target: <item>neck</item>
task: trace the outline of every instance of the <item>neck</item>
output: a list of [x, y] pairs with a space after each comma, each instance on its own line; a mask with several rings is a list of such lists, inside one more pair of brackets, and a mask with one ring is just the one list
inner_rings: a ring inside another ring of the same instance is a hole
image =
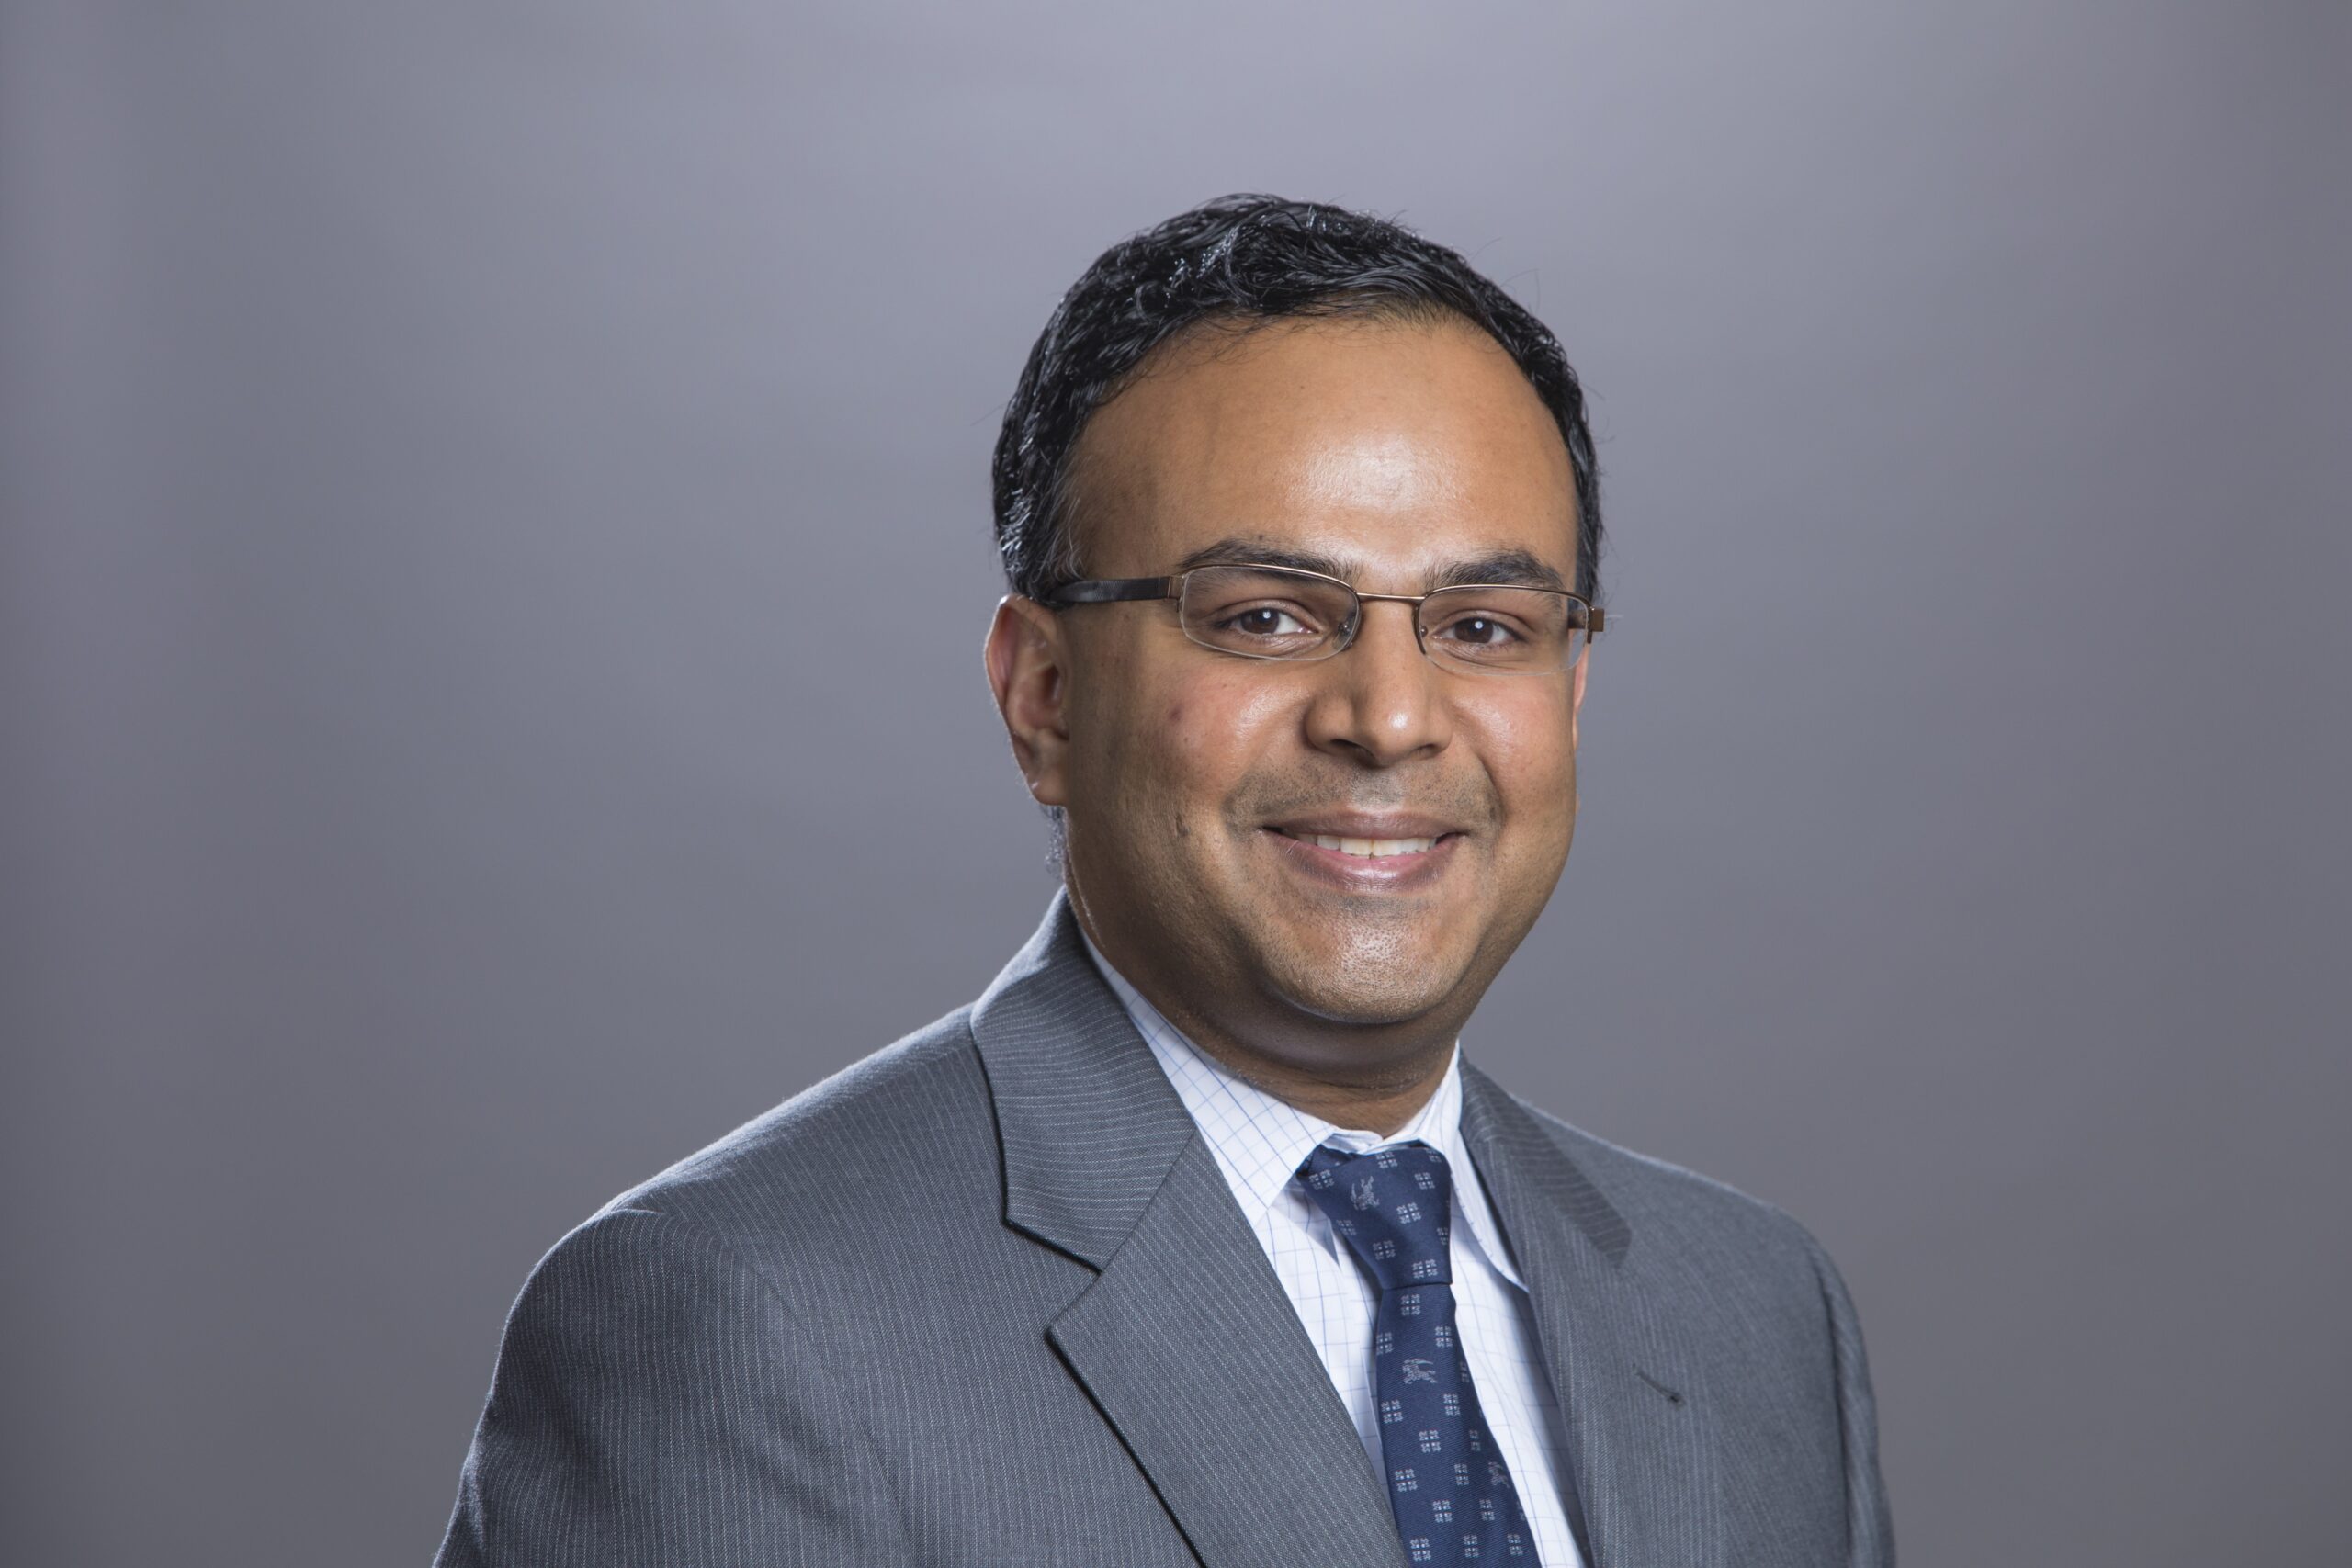
[[1363, 1077], [1335, 1077], [1240, 1045], [1198, 1024], [1184, 1024], [1164, 1009], [1160, 1010], [1200, 1049], [1235, 1075], [1307, 1114], [1343, 1129], [1369, 1131], [1386, 1137], [1401, 1130], [1430, 1100], [1452, 1062], [1454, 1042], [1448, 1040], [1430, 1045], [1379, 1075]]
[[1412, 1024], [1350, 1026], [1307, 1018], [1253, 1031], [1238, 1030], [1225, 1019], [1204, 1012], [1176, 990], [1111, 959], [1088, 933], [1097, 961], [1111, 968], [1189, 1042], [1235, 1076], [1307, 1114], [1341, 1128], [1394, 1135], [1429, 1102], [1453, 1061], [1456, 1033], [1449, 1022], [1417, 1020]]

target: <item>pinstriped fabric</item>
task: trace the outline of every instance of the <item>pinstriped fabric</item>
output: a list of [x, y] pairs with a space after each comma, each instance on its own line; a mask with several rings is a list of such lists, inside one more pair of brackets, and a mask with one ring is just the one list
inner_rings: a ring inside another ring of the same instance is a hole
[[[1036, 936], [978, 1004], [886, 1049], [616, 1200], [551, 1250], [515, 1300], [439, 1560], [447, 1568], [850, 1563], [1290, 1568], [1398, 1562], [1396, 1534], [1353, 1425], [1183, 1106], [1090, 964], [1058, 897]], [[1600, 1562], [1879, 1564], [1888, 1562], [1860, 1345], [1833, 1270], [1795, 1224], [1761, 1205], [1535, 1116], [1465, 1067], [1462, 1124], [1534, 1300], [1579, 1468], [1601, 1477], [1587, 1505]], [[1605, 1211], [1623, 1231], [1614, 1257], [1594, 1239]], [[1679, 1392], [1671, 1406], [1643, 1374]]]
[[[517, 1308], [443, 1561], [447, 1563], [514, 1561], [516, 1543], [529, 1542], [527, 1562], [578, 1562], [763, 1561], [818, 1540], [850, 1562], [887, 1550], [900, 1511], [887, 1470], [870, 1460], [837, 1464], [830, 1450], [860, 1448], [865, 1438], [820, 1371], [812, 1387], [796, 1373], [822, 1364], [807, 1335], [715, 1237], [673, 1214], [625, 1208], [607, 1212], [572, 1234], [533, 1279]], [[567, 1463], [538, 1463], [526, 1450], [532, 1435], [553, 1428], [571, 1435]], [[752, 1510], [731, 1506], [729, 1486], [771, 1482], [773, 1505]], [[764, 1355], [735, 1354], [738, 1345], [763, 1345]]]
[[1266, 1564], [1392, 1561], [1399, 1549], [1372, 1467], [1183, 1107], [1122, 1009], [1083, 957], [1075, 922], [1059, 898], [1044, 927], [975, 1009], [974, 1030], [992, 1089], [1004, 1150], [1007, 1220], [1040, 1240], [1098, 1265], [1102, 1278], [1050, 1325], [1049, 1336], [1130, 1449], [1204, 1562]]
[[1820, 1246], [1789, 1215], [1711, 1179], [1605, 1143], [1515, 1100], [1476, 1068], [1464, 1068], [1464, 1125], [1536, 1297], [1566, 1306], [1542, 1314], [1547, 1359], [1564, 1393], [1591, 1553], [1600, 1559], [1702, 1564], [1893, 1568], [1895, 1557], [1886, 1492], [1877, 1461], [1873, 1400], [1853, 1307]]
[[[959, 1563], [1195, 1562], [1144, 1476], [1044, 1337], [1048, 1321], [1093, 1281], [1092, 1270], [1006, 1229], [989, 1100], [963, 1013], [849, 1071], [629, 1193], [557, 1247], [517, 1298], [440, 1562], [447, 1565]], [[905, 1174], [921, 1163], [943, 1176], [911, 1191]]]
[[[1859, 1319], [1845, 1282], [1826, 1251], [1807, 1234], [1806, 1240], [1822, 1290], [1835, 1357], [1838, 1401], [1840, 1460], [1849, 1471], [1863, 1469], [1876, 1481], [1878, 1440], [1876, 1417]], [[1847, 1539], [1849, 1558], [1856, 1562], [1893, 1564], [1894, 1536], [1890, 1503], [1883, 1485], [1849, 1490]]]
[[1386, 1465], [1373, 1383], [1377, 1290], [1294, 1177], [1302, 1160], [1325, 1142], [1355, 1151], [1426, 1140], [1455, 1168], [1453, 1270], [1464, 1346], [1494, 1437], [1523, 1497], [1540, 1561], [1550, 1568], [1573, 1568], [1580, 1561], [1566, 1502], [1561, 1415], [1538, 1348], [1531, 1301], [1512, 1265], [1461, 1132], [1462, 1090], [1459, 1050], [1427, 1104], [1391, 1138], [1336, 1127], [1288, 1105], [1223, 1068], [1186, 1039], [1088, 942], [1085, 950], [1128, 1015], [1204, 1136], [1348, 1411], [1373, 1465]]
[[[974, 1021], [987, 1041], [985, 1053], [1000, 1125], [1007, 1145], [1022, 1152], [1006, 1166], [1008, 1217], [1099, 1267], [1124, 1242], [1193, 1130], [1172, 1089], [1146, 1050], [1128, 1048], [1135, 1036], [1115, 1001], [1102, 986], [1035, 985], [1058, 955], [1052, 920], [977, 1003]], [[1094, 1048], [1072, 1051], [1071, 1042], [1090, 1043]]]
[[1049, 1336], [1145, 1470], [1202, 1562], [1214, 1564], [1398, 1564], [1400, 1549], [1382, 1490], [1327, 1379], [1242, 1227], [1213, 1161], [1198, 1143], [1188, 1145], [1129, 1240], [1096, 1285], [1053, 1323]]

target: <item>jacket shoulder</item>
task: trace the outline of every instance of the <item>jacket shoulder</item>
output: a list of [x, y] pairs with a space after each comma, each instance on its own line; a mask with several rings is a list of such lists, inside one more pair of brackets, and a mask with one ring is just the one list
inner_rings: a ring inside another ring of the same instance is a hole
[[631, 1209], [669, 1214], [755, 1257], [782, 1247], [802, 1253], [836, 1233], [865, 1247], [888, 1231], [916, 1190], [997, 1191], [999, 1156], [991, 1103], [965, 1007], [851, 1065], [612, 1200], [599, 1214]]

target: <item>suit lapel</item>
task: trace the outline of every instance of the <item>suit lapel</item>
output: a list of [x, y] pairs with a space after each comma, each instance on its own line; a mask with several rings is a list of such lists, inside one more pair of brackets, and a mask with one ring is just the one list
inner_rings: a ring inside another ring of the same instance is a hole
[[1721, 1536], [1709, 1409], [1670, 1323], [1629, 1262], [1635, 1237], [1626, 1221], [1526, 1109], [1464, 1063], [1463, 1131], [1532, 1296], [1546, 1367], [1567, 1428], [1580, 1536], [1590, 1568], [1709, 1564]]
[[1204, 1562], [1216, 1568], [1395, 1563], [1401, 1551], [1389, 1507], [1352, 1424], [1207, 1150], [1197, 1141], [1186, 1150], [1129, 1240], [1090, 1289], [1054, 1322], [1050, 1337], [1140, 1462]]
[[1044, 1329], [1127, 1447], [1206, 1568], [1308, 1568], [1314, 1564], [1396, 1564], [1402, 1554], [1385, 1495], [1341, 1402], [1182, 1101], [1085, 953], [1065, 898], [1057, 893], [1042, 928], [976, 1005], [972, 1024], [996, 1108], [1005, 1165], [1007, 1224], [1099, 1270], [1097, 1279]]

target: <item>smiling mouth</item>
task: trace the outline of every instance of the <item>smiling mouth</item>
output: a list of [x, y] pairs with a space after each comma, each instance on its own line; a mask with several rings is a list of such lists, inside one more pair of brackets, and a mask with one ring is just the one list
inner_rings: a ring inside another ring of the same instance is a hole
[[1461, 836], [1451, 832], [1430, 837], [1384, 839], [1359, 838], [1318, 833], [1295, 832], [1275, 827], [1272, 831], [1288, 838], [1323, 849], [1360, 858], [1377, 860], [1422, 853], [1433, 849], [1442, 840]]

